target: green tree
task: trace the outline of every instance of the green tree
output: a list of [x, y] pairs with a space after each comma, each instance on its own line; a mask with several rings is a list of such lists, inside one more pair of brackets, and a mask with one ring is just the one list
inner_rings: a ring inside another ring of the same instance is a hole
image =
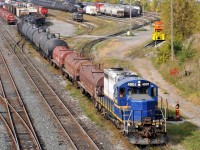
[[[173, 12], [174, 22], [174, 27], [173, 25], [175, 39], [181, 40], [181, 41], [186, 39], [189, 37], [199, 29], [199, 20], [200, 16], [199, 5], [196, 1], [197, 0], [172, 0], [174, 1], [173, 5], [173, 9], [174, 13]], [[170, 0], [164, 0], [162, 3], [162, 8], [161, 17], [164, 24], [164, 29], [167, 34], [170, 34], [170, 11]]]

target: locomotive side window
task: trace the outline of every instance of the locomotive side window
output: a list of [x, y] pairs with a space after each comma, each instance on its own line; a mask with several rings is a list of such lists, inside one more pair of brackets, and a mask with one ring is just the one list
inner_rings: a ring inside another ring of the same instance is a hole
[[154, 87], [152, 87], [151, 90], [151, 96], [153, 97], [157, 96], [157, 89]]
[[125, 95], [125, 88], [120, 88], [120, 98], [124, 97]]

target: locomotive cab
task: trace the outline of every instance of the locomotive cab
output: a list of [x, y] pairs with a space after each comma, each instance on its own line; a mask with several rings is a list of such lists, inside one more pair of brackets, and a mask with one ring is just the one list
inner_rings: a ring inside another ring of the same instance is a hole
[[[158, 104], [158, 86], [153, 83], [139, 77], [132, 72], [121, 68], [114, 68], [109, 69], [104, 69], [104, 90], [105, 104], [109, 103], [108, 107], [112, 110], [113, 115], [116, 119], [114, 122], [117, 126], [123, 130], [125, 135], [129, 136], [131, 143], [140, 145], [157, 144], [161, 144], [165, 143], [167, 138], [166, 133], [165, 123], [165, 119], [161, 111], [157, 108]], [[120, 125], [117, 123], [120, 122]]]

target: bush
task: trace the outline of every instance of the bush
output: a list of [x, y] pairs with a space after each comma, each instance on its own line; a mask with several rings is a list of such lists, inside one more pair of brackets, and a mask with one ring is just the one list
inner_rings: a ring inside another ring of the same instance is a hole
[[160, 64], [164, 63], [170, 58], [171, 54], [169, 53], [171, 53], [170, 48], [170, 44], [167, 43], [165, 44], [161, 47], [157, 49], [157, 57], [156, 62]]

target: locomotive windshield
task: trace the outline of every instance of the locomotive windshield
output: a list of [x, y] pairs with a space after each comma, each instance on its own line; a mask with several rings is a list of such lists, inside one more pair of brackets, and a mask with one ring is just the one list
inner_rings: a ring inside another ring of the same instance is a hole
[[129, 97], [133, 98], [135, 100], [151, 100], [152, 98], [148, 93], [148, 87], [138, 87], [140, 88], [136, 87], [132, 87], [128, 89], [128, 93]]

